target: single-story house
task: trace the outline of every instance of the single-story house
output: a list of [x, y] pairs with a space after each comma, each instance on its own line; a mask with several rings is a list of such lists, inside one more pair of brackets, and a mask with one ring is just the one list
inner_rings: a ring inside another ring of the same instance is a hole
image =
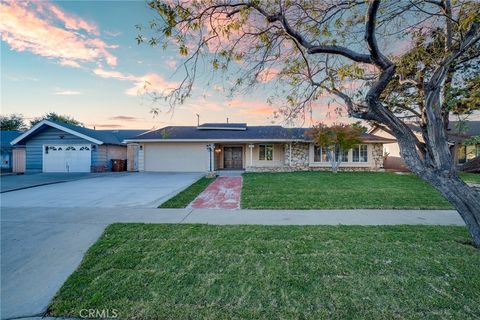
[[[474, 136], [480, 136], [480, 121], [468, 121], [463, 123], [463, 125], [456, 121], [450, 121], [447, 133], [452, 155], [454, 158], [454, 162], [461, 168], [466, 163], [480, 156], [480, 144], [470, 145], [463, 144], [463, 141], [468, 138]], [[384, 145], [385, 167], [389, 169], [406, 169], [405, 163], [400, 155], [400, 148], [398, 142], [388, 144]], [[395, 137], [381, 127], [375, 126], [368, 132], [371, 134], [382, 137], [395, 140]], [[420, 141], [423, 141], [420, 127], [415, 123], [410, 123], [409, 126]], [[464, 126], [464, 128], [460, 128], [460, 126]]]
[[[244, 123], [206, 123], [198, 126], [170, 126], [156, 130], [147, 132], [125, 140], [128, 146], [128, 156], [129, 170], [134, 171], [200, 172], [222, 170], [271, 171], [316, 170], [329, 170], [330, 166], [326, 156], [325, 150], [314, 145], [310, 138], [306, 135], [308, 128], [287, 128], [280, 126], [248, 126]], [[343, 161], [340, 166], [340, 170], [361, 170], [374, 171], [383, 169], [383, 144], [395, 141], [370, 134], [363, 134], [361, 144], [355, 148], [344, 152], [340, 155]]]
[[111, 169], [111, 159], [127, 160], [127, 146], [122, 140], [145, 132], [145, 130], [96, 130], [47, 120], [43, 120], [27, 131], [18, 136], [9, 143], [14, 147], [24, 149], [23, 153], [26, 172], [88, 172], [107, 171]]
[[12, 153], [13, 151], [13, 146], [9, 143], [23, 132], [12, 130], [13, 131], [2, 130], [0, 131], [1, 149], [1, 172], [11, 172], [13, 167], [13, 157]]

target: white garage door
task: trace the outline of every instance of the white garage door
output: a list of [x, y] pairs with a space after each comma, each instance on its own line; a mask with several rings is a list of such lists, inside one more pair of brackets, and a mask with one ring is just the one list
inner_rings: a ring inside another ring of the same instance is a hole
[[91, 172], [91, 145], [43, 145], [43, 172]]
[[144, 165], [145, 171], [172, 172], [204, 172], [208, 170], [208, 154], [205, 143], [149, 143], [144, 145]]

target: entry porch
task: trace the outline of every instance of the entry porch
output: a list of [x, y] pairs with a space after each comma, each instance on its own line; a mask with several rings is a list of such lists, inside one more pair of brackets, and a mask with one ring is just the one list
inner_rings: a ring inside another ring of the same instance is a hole
[[280, 168], [288, 166], [285, 162], [285, 150], [289, 148], [283, 143], [271, 143], [267, 142], [263, 143], [247, 143], [218, 143], [214, 144], [212, 149], [213, 155], [212, 160], [213, 164], [212, 168], [216, 171], [227, 170], [236, 170], [255, 171], [259, 168]]

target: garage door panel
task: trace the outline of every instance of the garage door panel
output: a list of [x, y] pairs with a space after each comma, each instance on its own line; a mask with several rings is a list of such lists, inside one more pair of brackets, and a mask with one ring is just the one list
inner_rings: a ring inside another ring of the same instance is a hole
[[43, 172], [90, 172], [91, 160], [91, 145], [43, 145]]
[[205, 143], [153, 143], [144, 145], [144, 163], [145, 171], [155, 172], [203, 172], [208, 170], [208, 154]]

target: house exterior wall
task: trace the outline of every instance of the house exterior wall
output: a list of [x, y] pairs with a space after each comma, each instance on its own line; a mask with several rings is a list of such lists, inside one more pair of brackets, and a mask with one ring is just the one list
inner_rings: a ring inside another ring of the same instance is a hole
[[[339, 170], [350, 171], [377, 171], [383, 168], [383, 145], [380, 143], [376, 143], [372, 144], [368, 143], [364, 143], [367, 147], [367, 162], [353, 162], [353, 151], [349, 149], [348, 156], [348, 162], [341, 162], [339, 166]], [[329, 162], [314, 162], [314, 145], [310, 143], [309, 148], [309, 165], [310, 169], [322, 170], [323, 169], [328, 170], [332, 167]]]
[[[245, 168], [250, 171], [252, 171], [256, 168], [261, 168], [284, 167], [284, 148], [283, 144], [261, 143], [259, 144], [257, 143], [255, 144], [246, 144], [245, 153]], [[260, 160], [260, 145], [273, 145], [273, 160]], [[248, 147], [251, 145], [253, 145], [253, 148]]]
[[111, 169], [111, 159], [126, 159], [127, 146], [105, 145], [99, 145], [93, 144], [89, 141], [55, 128], [48, 128], [43, 131], [33, 136], [25, 142], [26, 158], [26, 172], [43, 172], [43, 145], [48, 144], [85, 144], [92, 145], [91, 160], [91, 170], [95, 172], [108, 171]]
[[[315, 170], [331, 170], [330, 162], [314, 162], [314, 144], [305, 142], [296, 142], [292, 143], [243, 143], [243, 164], [246, 171], [252, 172]], [[198, 143], [190, 142], [154, 142], [140, 144], [138, 154], [138, 171], [205, 172], [209, 170], [209, 156], [206, 148], [207, 142]], [[365, 143], [367, 146], [368, 162], [352, 162], [352, 150], [349, 151], [349, 161], [340, 163], [339, 170], [360, 171], [377, 171], [383, 169], [383, 143]], [[259, 160], [259, 144], [272, 144], [274, 149], [273, 154], [273, 160]], [[223, 169], [223, 151], [218, 152], [214, 151], [212, 156], [213, 160], [213, 170]], [[237, 144], [224, 144], [215, 144], [216, 149], [223, 150], [223, 146], [241, 146]]]
[[[43, 144], [91, 144], [91, 142], [55, 128], [48, 128], [43, 131], [33, 136], [25, 143], [26, 155], [26, 172], [43, 172]], [[92, 165], [97, 161], [98, 156], [97, 152], [92, 150]]]

